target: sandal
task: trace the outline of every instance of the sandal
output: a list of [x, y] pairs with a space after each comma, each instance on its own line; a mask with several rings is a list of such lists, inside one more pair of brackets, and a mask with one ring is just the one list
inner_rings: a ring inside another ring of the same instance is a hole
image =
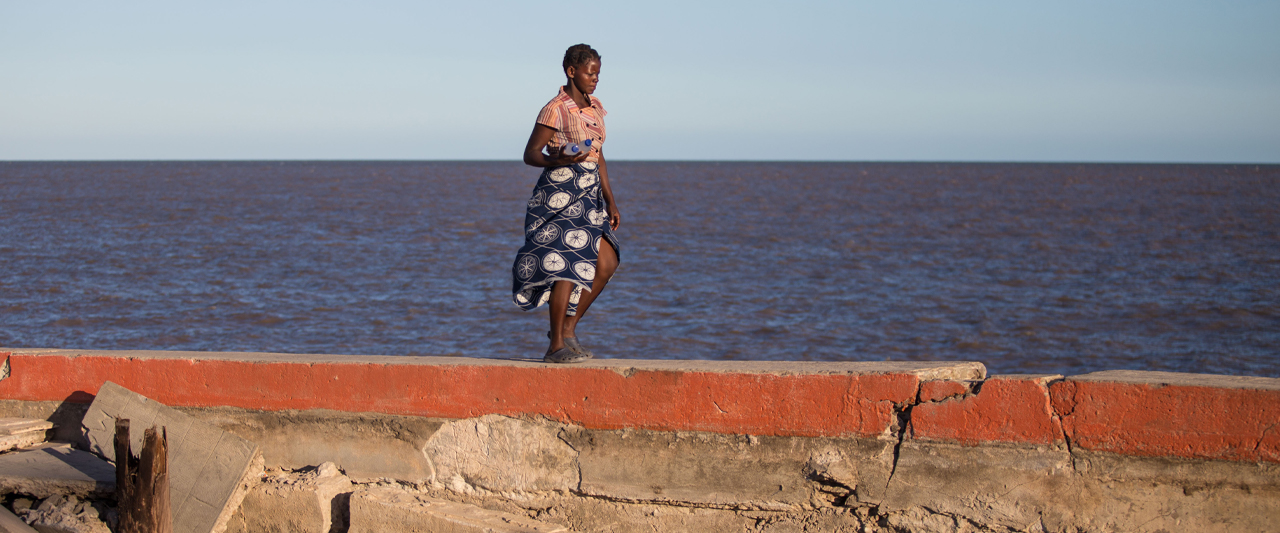
[[581, 345], [576, 337], [565, 337], [564, 340], [565, 345], [573, 349], [577, 352], [584, 355], [588, 359], [593, 358], [595, 354], [583, 347]]
[[544, 356], [544, 362], [549, 363], [575, 363], [585, 361], [589, 357], [566, 346]]

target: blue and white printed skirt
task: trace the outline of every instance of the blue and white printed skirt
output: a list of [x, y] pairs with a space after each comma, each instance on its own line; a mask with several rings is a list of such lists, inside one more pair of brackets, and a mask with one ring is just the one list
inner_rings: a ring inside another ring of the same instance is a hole
[[596, 162], [582, 162], [572, 165], [544, 169], [529, 201], [525, 222], [525, 242], [517, 254], [513, 267], [513, 300], [524, 310], [534, 309], [549, 301], [552, 285], [555, 281], [564, 280], [574, 283], [567, 314], [573, 316], [582, 290], [591, 290], [602, 240], [606, 238], [620, 256], [617, 240], [610, 227]]

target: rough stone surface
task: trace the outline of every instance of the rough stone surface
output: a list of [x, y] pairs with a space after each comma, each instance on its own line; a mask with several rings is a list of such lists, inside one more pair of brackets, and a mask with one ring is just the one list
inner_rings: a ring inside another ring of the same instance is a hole
[[558, 437], [562, 426], [554, 423], [541, 423], [495, 415], [488, 415], [479, 418], [453, 421], [445, 424], [426, 442], [423, 451], [433, 469], [432, 482], [464, 493], [472, 487], [495, 492], [567, 491], [577, 488], [579, 481], [576, 451]]
[[227, 533], [276, 533], [303, 532], [326, 533], [333, 531], [346, 531], [348, 526], [347, 501], [353, 489], [353, 483], [331, 462], [299, 472], [271, 472], [246, 495], [239, 509], [228, 523]]
[[132, 450], [141, 450], [144, 430], [151, 427], [163, 427], [168, 435], [170, 488], [174, 533], [202, 533], [221, 531], [243, 497], [242, 484], [256, 476], [255, 463], [262, 464], [257, 448], [253, 443], [137, 394], [108, 381], [100, 389], [83, 422], [90, 450], [106, 457], [114, 457], [115, 419], [120, 418], [131, 420]]
[[68, 444], [49, 444], [36, 449], [0, 455], [0, 494], [19, 493], [44, 498], [59, 495], [70, 495], [83, 496], [112, 494], [115, 489], [115, 468], [110, 464], [91, 453], [72, 449]]
[[1280, 462], [1280, 379], [1157, 372], [1109, 371], [1070, 377], [1051, 386], [1053, 407], [1063, 422], [1064, 431], [1076, 448], [1141, 456], [1161, 456], [1204, 459]]
[[372, 487], [355, 491], [350, 500], [351, 523], [349, 533], [379, 533], [388, 531], [434, 533], [568, 533], [568, 529], [562, 526], [508, 513], [486, 509], [476, 506], [410, 493], [395, 487]]
[[422, 452], [424, 445], [444, 421], [438, 419], [371, 413], [350, 413], [330, 410], [286, 411], [254, 411], [236, 408], [181, 408], [182, 412], [258, 444], [269, 469], [295, 470], [331, 461], [349, 476], [356, 479], [394, 478], [415, 483], [431, 478], [431, 465]]
[[1038, 444], [1065, 443], [1060, 420], [1051, 406], [1048, 383], [1062, 378], [1058, 375], [1010, 375], [993, 377], [982, 383], [976, 394], [933, 402], [924, 402], [914, 406], [910, 414], [909, 435], [915, 439], [950, 441], [972, 444], [995, 442], [1008, 442]]

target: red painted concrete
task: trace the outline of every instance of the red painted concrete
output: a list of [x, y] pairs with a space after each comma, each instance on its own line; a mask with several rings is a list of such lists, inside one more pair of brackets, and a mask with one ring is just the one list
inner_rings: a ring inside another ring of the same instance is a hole
[[894, 419], [893, 404], [907, 404], [916, 397], [919, 379], [913, 374], [815, 374], [783, 375], [759, 373], [636, 371], [629, 376], [604, 368], [543, 366], [276, 362], [14, 354], [14, 376], [0, 383], [0, 398], [35, 401], [62, 400], [86, 401], [108, 380], [171, 406], [228, 406], [259, 410], [322, 409], [464, 419], [487, 414], [539, 415], [592, 428], [638, 428], [658, 430], [688, 430], [742, 434], [803, 436], [878, 435], [885, 433]]
[[910, 372], [856, 373], [852, 372], [794, 373], [637, 369], [621, 372], [601, 367], [527, 364], [444, 363], [431, 358], [389, 358], [383, 363], [317, 356], [313, 359], [241, 360], [231, 357], [141, 357], [20, 353], [13, 355], [13, 376], [0, 382], [0, 399], [88, 402], [104, 382], [112, 381], [168, 405], [193, 407], [226, 406], [263, 410], [314, 409], [461, 418], [492, 414], [545, 416], [562, 422], [603, 429], [628, 428], [787, 436], [877, 436], [891, 434], [896, 409], [911, 405], [908, 438], [978, 445], [989, 442], [1058, 444], [1069, 438], [1073, 448], [1135, 455], [1280, 463], [1280, 380], [1151, 373], [1103, 373], [1056, 381], [1050, 376], [1000, 376], [989, 378], [971, 395], [968, 382], [942, 380], [922, 382]]
[[1067, 380], [1051, 386], [1053, 407], [1062, 418], [1065, 432], [1077, 448], [1143, 456], [1168, 456], [1185, 458], [1280, 462], [1280, 391], [1157, 384]]
[[935, 402], [956, 396], [960, 396], [970, 392], [970, 385], [966, 382], [950, 380], [935, 380], [921, 383], [919, 398], [919, 402]]
[[[1021, 377], [992, 377], [983, 383], [976, 395], [936, 402], [921, 403], [913, 407], [910, 416], [910, 438], [931, 440], [950, 441], [973, 445], [989, 442], [1007, 442], [1045, 444], [1063, 442], [1063, 430], [1051, 407], [1049, 392], [1046, 382], [1053, 378], [1043, 376]], [[921, 397], [925, 396], [923, 387]]]

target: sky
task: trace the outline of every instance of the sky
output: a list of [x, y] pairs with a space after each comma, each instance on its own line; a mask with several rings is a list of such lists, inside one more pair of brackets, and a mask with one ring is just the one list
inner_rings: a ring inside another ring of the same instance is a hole
[[603, 55], [598, 95], [609, 112], [605, 153], [610, 160], [1027, 161], [1280, 163], [1280, 2], [1152, 1], [1017, 2], [1013, 1], [789, 2], [395, 2], [391, 1], [39, 2], [0, 0], [0, 160], [283, 159], [518, 160], [539, 110], [565, 81], [560, 65], [566, 47], [584, 41]]

